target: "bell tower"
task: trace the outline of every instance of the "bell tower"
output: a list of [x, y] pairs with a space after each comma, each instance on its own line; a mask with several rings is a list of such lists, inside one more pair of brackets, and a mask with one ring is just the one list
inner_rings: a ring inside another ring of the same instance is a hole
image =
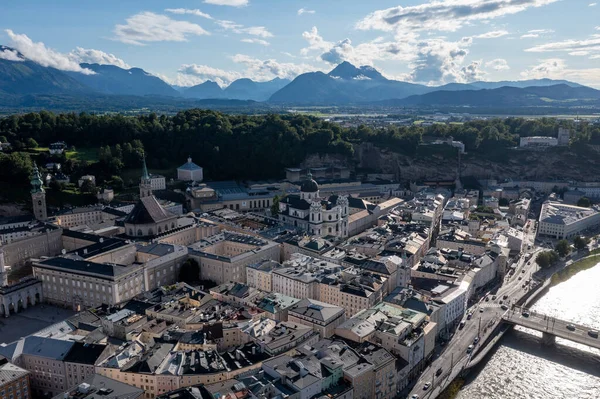
[[47, 219], [47, 215], [46, 200], [45, 191], [38, 168], [36, 164], [34, 164], [33, 170], [30, 181], [31, 187], [31, 194], [33, 209], [34, 216], [37, 220], [44, 221]]
[[145, 157], [144, 155], [143, 163], [142, 178], [141, 176], [140, 184], [139, 189], [140, 187], [140, 198], [142, 198], [147, 197], [152, 195], [152, 190], [151, 179], [147, 169]]

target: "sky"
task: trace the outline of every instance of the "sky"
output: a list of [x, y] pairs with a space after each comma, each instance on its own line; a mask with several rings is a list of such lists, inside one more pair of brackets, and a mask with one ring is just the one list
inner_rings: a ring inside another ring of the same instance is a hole
[[138, 67], [174, 85], [189, 86], [212, 80], [224, 86], [236, 79], [245, 77], [262, 82], [276, 77], [292, 79], [303, 72], [330, 70], [342, 61], [375, 67], [388, 78], [433, 85], [455, 82], [514, 80], [541, 78], [566, 79], [600, 89], [600, 0], [550, 0], [167, 0], [104, 0], [100, 1], [64, 0], [0, 0], [0, 43], [19, 51], [0, 51], [0, 58], [18, 61], [25, 58], [46, 66], [87, 74], [94, 73], [79, 65], [84, 62], [116, 65], [123, 68]]

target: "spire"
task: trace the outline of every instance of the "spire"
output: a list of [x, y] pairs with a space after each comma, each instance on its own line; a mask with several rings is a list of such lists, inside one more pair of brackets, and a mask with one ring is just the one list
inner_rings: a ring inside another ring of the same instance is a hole
[[31, 177], [30, 176], [31, 191], [32, 195], [34, 193], [45, 192], [44, 188], [43, 187], [43, 183], [36, 163], [34, 163], [34, 164]]
[[149, 180], [150, 178], [147, 168], [146, 163], [146, 159], [145, 154], [143, 158], [143, 162], [142, 179], [145, 180]]

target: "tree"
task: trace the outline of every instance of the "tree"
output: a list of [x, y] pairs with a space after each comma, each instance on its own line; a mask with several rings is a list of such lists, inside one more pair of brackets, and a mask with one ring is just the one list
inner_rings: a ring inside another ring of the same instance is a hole
[[195, 259], [188, 258], [182, 265], [179, 271], [179, 276], [178, 281], [183, 282], [190, 284], [198, 282], [200, 279], [200, 267], [198, 263]]
[[539, 254], [538, 255], [536, 259], [536, 263], [542, 268], [548, 268], [555, 264], [559, 257], [558, 253], [555, 251], [546, 251]]
[[28, 138], [25, 143], [26, 148], [31, 149], [37, 148], [38, 146], [38, 145], [37, 141], [32, 138]]
[[577, 205], [577, 206], [582, 207], [589, 207], [591, 206], [591, 202], [589, 198], [585, 197], [582, 197], [578, 200]]
[[576, 236], [574, 240], [574, 245], [576, 249], [581, 250], [586, 248], [588, 243], [588, 240], [585, 238], [580, 236]]
[[563, 239], [558, 242], [555, 247], [556, 252], [562, 257], [566, 256], [570, 253], [571, 249], [570, 245], [568, 241]]
[[279, 213], [279, 207], [280, 199], [278, 195], [275, 195], [273, 199], [273, 203], [270, 209], [271, 211], [271, 216], [273, 217], [277, 217]]
[[115, 191], [122, 191], [124, 187], [124, 183], [123, 179], [119, 176], [115, 176], [112, 176], [108, 183]]
[[80, 188], [80, 191], [83, 193], [90, 193], [95, 194], [97, 190], [95, 184], [90, 180], [85, 180], [82, 184]]

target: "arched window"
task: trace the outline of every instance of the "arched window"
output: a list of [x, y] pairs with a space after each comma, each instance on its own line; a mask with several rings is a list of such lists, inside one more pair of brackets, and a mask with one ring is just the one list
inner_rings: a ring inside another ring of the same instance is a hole
[[333, 232], [332, 231], [331, 227], [329, 227], [328, 230], [329, 233]]
[[328, 220], [332, 220], [332, 215], [329, 215], [328, 218]]
[[129, 236], [133, 236], [134, 235], [133, 231], [134, 230], [130, 228], [129, 231]]
[[175, 223], [173, 222], [171, 226], [172, 229], [175, 229]]
[[164, 228], [165, 232], [169, 230], [168, 228], [168, 224], [167, 226], [166, 224]]
[[162, 231], [161, 227], [159, 225], [158, 230], [159, 235]]
[[141, 229], [138, 229], [137, 235], [139, 236], [143, 236], [143, 233]]
[[311, 214], [311, 220], [314, 221], [314, 214]]
[[152, 236], [153, 234], [153, 229], [149, 229], [148, 231], [148, 235]]

